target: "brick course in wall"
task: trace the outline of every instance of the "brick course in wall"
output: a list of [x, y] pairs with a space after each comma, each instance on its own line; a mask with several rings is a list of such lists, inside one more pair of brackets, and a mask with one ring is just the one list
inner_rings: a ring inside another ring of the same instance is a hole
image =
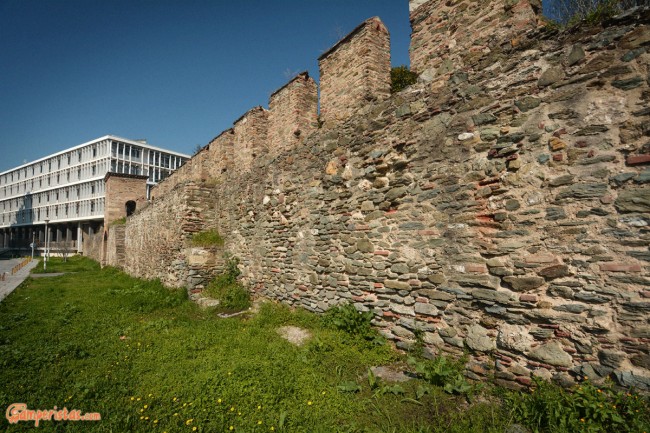
[[[480, 380], [490, 375], [501, 385], [517, 389], [538, 376], [569, 384], [579, 375], [598, 381], [611, 376], [618, 384], [650, 390], [650, 321], [649, 282], [650, 168], [647, 161], [650, 88], [649, 12], [643, 12], [615, 22], [609, 27], [555, 36], [541, 29], [525, 31], [513, 45], [510, 32], [494, 45], [507, 48], [480, 52], [441, 79], [444, 85], [434, 86], [426, 80], [390, 98], [366, 104], [362, 114], [313, 132], [302, 145], [280, 153], [273, 160], [251, 159], [251, 170], [226, 170], [206, 184], [178, 183], [170, 192], [127, 221], [125, 269], [131, 273], [197, 289], [210, 277], [208, 264], [190, 276], [190, 262], [190, 233], [214, 227], [226, 238], [225, 249], [240, 258], [245, 281], [260, 295], [317, 312], [348, 302], [374, 313], [374, 324], [401, 349], [413, 348], [419, 333], [429, 354], [470, 352], [467, 375]], [[238, 151], [235, 132], [224, 137], [233, 139], [235, 158]], [[421, 45], [415, 47], [428, 52], [436, 47]], [[419, 2], [418, 9], [434, 5]], [[472, 7], [460, 1], [458, 8]]]

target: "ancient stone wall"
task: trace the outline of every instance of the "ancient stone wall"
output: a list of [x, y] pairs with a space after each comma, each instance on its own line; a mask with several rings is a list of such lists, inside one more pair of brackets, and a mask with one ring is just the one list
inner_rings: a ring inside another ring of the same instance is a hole
[[103, 265], [118, 267], [124, 263], [126, 258], [125, 251], [125, 225], [117, 224], [108, 227], [105, 234], [105, 240], [104, 244], [105, 248], [104, 254], [104, 258], [102, 262]]
[[379, 18], [375, 17], [367, 20], [327, 51], [319, 57], [320, 81], [320, 109], [321, 119], [327, 125], [335, 125], [357, 112], [372, 101], [385, 99], [390, 96], [390, 40], [388, 30]]
[[[249, 157], [250, 170], [226, 169], [205, 184], [182, 184], [127, 221], [125, 269], [135, 275], [158, 278], [171, 285], [193, 284], [196, 291], [203, 283], [189, 279], [188, 233], [208, 228], [218, 229], [226, 240], [225, 250], [239, 257], [245, 281], [260, 295], [318, 312], [348, 301], [375, 314], [374, 324], [400, 348], [411, 348], [420, 334], [429, 354], [471, 352], [467, 375], [479, 379], [493, 376], [499, 384], [514, 388], [529, 384], [533, 375], [569, 383], [579, 374], [597, 381], [610, 376], [622, 385], [650, 389], [650, 264], [650, 217], [650, 129], [650, 52], [650, 14], [640, 12], [600, 27], [562, 36], [540, 27], [516, 34], [517, 43], [494, 43], [499, 49], [479, 51], [464, 66], [434, 80], [424, 74], [419, 83], [387, 99], [374, 101], [363, 107], [363, 114], [313, 132], [302, 145], [280, 153], [273, 160]], [[238, 166], [237, 128], [217, 138], [221, 146], [233, 142], [233, 166]], [[471, 2], [459, 2], [455, 7], [469, 9]], [[424, 51], [438, 48], [420, 44]]]
[[306, 138], [317, 128], [318, 96], [317, 85], [307, 72], [303, 72], [291, 80], [283, 87], [279, 89], [271, 95], [269, 103], [269, 123], [268, 136], [269, 150], [273, 153], [288, 149], [303, 143]]
[[233, 144], [234, 149], [233, 160], [233, 167], [238, 172], [245, 172], [250, 170], [254, 160], [258, 158], [265, 157], [268, 152], [268, 144], [267, 140], [268, 128], [268, 111], [263, 108], [258, 106], [250, 110], [237, 120], [233, 124], [234, 139]]
[[484, 57], [489, 53], [509, 48], [520, 43], [519, 39], [526, 31], [535, 29], [537, 25], [537, 12], [541, 12], [541, 0], [488, 0], [449, 2], [442, 0], [423, 1], [419, 0], [410, 0], [410, 19], [412, 30], [410, 49], [411, 70], [429, 77], [443, 76], [472, 67], [476, 60]]
[[127, 216], [126, 202], [132, 201], [133, 211], [147, 203], [146, 196], [146, 183], [148, 176], [142, 176], [126, 174], [111, 173], [107, 173], [105, 180], [105, 196], [104, 227], [108, 227], [114, 221]]
[[192, 234], [200, 231], [214, 224], [214, 191], [193, 182], [178, 185], [164, 196], [152, 202], [150, 206], [130, 217], [127, 222], [125, 237], [125, 260], [121, 265], [129, 273], [150, 279], [158, 278], [165, 284], [172, 287], [180, 287], [185, 286], [193, 289], [219, 270], [215, 268], [218, 258], [213, 251], [192, 247], [190, 242]]

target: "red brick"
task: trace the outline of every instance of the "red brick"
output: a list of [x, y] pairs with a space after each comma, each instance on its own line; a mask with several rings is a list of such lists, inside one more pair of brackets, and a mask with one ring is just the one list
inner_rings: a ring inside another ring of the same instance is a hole
[[408, 282], [411, 287], [420, 287], [422, 283], [421, 282], [421, 281], [414, 279], [412, 279], [408, 281]]
[[640, 294], [642, 297], [646, 298], [650, 298], [650, 291], [641, 291]]
[[272, 271], [270, 272], [279, 273], [281, 272], [281, 269], [277, 268], [271, 268], [270, 270]]
[[418, 233], [419, 235], [424, 236], [435, 236], [439, 234], [436, 231], [432, 230], [419, 230]]
[[480, 264], [469, 263], [464, 265], [465, 269], [466, 272], [475, 273], [487, 273], [487, 268], [484, 264]]
[[554, 154], [552, 158], [553, 158], [554, 161], [562, 161], [563, 159], [563, 154], [559, 153], [560, 154]]
[[532, 382], [532, 381], [530, 378], [522, 376], [520, 376], [515, 379], [516, 381], [517, 382], [526, 386], [530, 386]]
[[390, 254], [390, 251], [382, 250], [378, 250], [374, 251], [375, 256], [376, 255], [387, 256]]
[[630, 155], [628, 156], [626, 161], [628, 165], [633, 165], [645, 163], [650, 162], [650, 154], [643, 154], [641, 155]]
[[554, 256], [549, 254], [545, 254], [541, 253], [543, 254], [536, 254], [530, 255], [525, 258], [525, 262], [528, 263], [534, 264], [557, 263], [558, 259]]
[[299, 290], [304, 291], [308, 291], [308, 290], [307, 286], [303, 285], [299, 285], [298, 288]]
[[423, 191], [424, 190], [429, 190], [435, 188], [435, 183], [426, 183], [421, 187]]
[[384, 317], [389, 317], [398, 318], [401, 316], [390, 311], [384, 311], [383, 314]]
[[374, 283], [374, 288], [384, 288], [384, 284], [382, 283]]
[[529, 302], [533, 303], [538, 301], [536, 300], [538, 300], [536, 295], [528, 294], [521, 294], [519, 298], [520, 302]]
[[612, 272], [641, 272], [642, 270], [640, 265], [636, 264], [630, 265], [622, 263], [602, 263], [599, 265], [601, 271]]

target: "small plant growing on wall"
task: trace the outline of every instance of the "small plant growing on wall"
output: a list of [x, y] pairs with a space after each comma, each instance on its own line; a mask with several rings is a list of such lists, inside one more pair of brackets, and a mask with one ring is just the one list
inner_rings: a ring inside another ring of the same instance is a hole
[[194, 233], [191, 238], [191, 242], [192, 246], [199, 247], [206, 247], [223, 246], [224, 240], [216, 229], [211, 229]]
[[226, 262], [224, 272], [209, 283], [204, 292], [211, 298], [218, 299], [220, 303], [217, 310], [221, 312], [236, 312], [245, 310], [250, 307], [250, 292], [237, 280], [241, 273], [238, 266], [239, 262], [238, 258], [226, 253], [224, 256]]

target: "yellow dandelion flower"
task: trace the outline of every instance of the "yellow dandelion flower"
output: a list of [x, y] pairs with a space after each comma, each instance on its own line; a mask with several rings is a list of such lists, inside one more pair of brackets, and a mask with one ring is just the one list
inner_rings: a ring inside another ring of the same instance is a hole
[[242, 413], [240, 412], [238, 412], [238, 416], [241, 416]]
[[231, 407], [230, 410], [232, 412], [234, 412], [235, 408], [233, 407]]
[[222, 403], [222, 399], [220, 397], [217, 401], [217, 403], [221, 404]]
[[322, 391], [322, 393], [320, 394], [325, 395], [326, 393], [326, 391]]
[[142, 407], [145, 409], [149, 408], [148, 407], [148, 405], [146, 404]]
[[143, 419], [148, 420], [149, 420], [149, 417], [147, 416]]
[[186, 420], [186, 425], [190, 425], [192, 423], [193, 419], [190, 419]]
[[141, 398], [139, 397], [135, 400], [140, 401], [141, 401]]
[[232, 374], [232, 372], [228, 372], [228, 376], [231, 376]]
[[174, 416], [178, 416], [179, 414], [178, 413], [174, 413]]
[[142, 420], [145, 418], [142, 416], [139, 418]]
[[178, 400], [177, 399], [175, 396], [173, 399], [174, 402]]
[[584, 423], [586, 421], [584, 420], [586, 419], [582, 418], [579, 420]]
[[187, 403], [183, 403], [183, 407], [186, 407], [187, 405]]
[[314, 403], [312, 401], [308, 401], [307, 404], [307, 405], [311, 405]]
[[262, 424], [262, 420], [258, 420], [257, 424], [260, 425]]
[[68, 399], [71, 400], [72, 398], [72, 396], [68, 396]]
[[151, 393], [147, 395], [149, 396], [147, 397], [151, 397], [154, 395]]
[[271, 431], [274, 431], [275, 429], [272, 425], [270, 428]]
[[144, 409], [140, 409], [140, 413], [144, 412]]
[[229, 430], [232, 430], [230, 431], [234, 430], [234, 426], [231, 425], [229, 428]]
[[135, 397], [131, 397], [131, 401], [134, 401], [135, 399]]
[[602, 393], [602, 390], [598, 389], [597, 391], [598, 393]]
[[260, 405], [258, 405], [257, 408], [259, 410], [261, 410], [262, 406]]
[[192, 431], [196, 431], [197, 429], [197, 428], [195, 425], [192, 429]]
[[158, 422], [157, 418], [156, 420], [153, 421], [154, 424], [157, 424]]

